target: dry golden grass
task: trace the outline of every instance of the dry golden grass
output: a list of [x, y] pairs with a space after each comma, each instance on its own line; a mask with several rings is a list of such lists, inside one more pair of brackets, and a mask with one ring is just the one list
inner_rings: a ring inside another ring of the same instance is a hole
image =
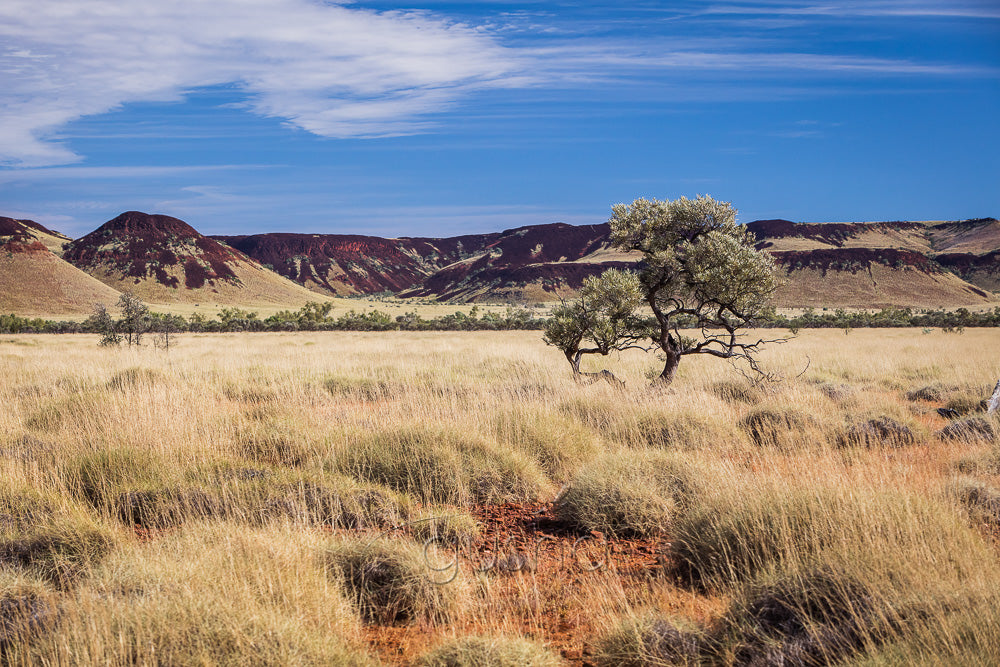
[[[754, 388], [719, 360], [686, 358], [673, 388], [651, 391], [646, 378], [656, 359], [631, 352], [608, 361], [627, 388], [576, 385], [562, 356], [531, 333], [326, 333], [183, 335], [175, 349], [100, 349], [94, 336], [3, 336], [0, 345], [0, 664], [289, 664], [374, 663], [479, 664], [477, 660], [590, 660], [606, 664], [737, 663], [763, 658], [872, 664], [989, 662], [1000, 656], [1000, 557], [996, 548], [1000, 510], [990, 505], [1000, 484], [1000, 442], [942, 440], [934, 434], [948, 424], [934, 408], [987, 393], [1000, 375], [995, 330], [923, 334], [917, 330], [810, 331], [765, 353], [764, 366], [788, 378], [772, 387]], [[474, 518], [495, 503], [544, 508], [556, 499], [583, 512], [557, 528], [573, 539], [595, 528], [610, 535], [615, 547], [604, 568], [588, 573], [579, 561], [473, 572], [485, 553], [461, 556], [455, 582], [436, 587], [451, 576], [449, 543], [475, 541]], [[911, 430], [907, 443], [844, 439], [851, 428], [887, 417]], [[767, 438], [752, 429], [753, 415], [772, 414]], [[934, 384], [936, 401], [906, 398], [908, 393]], [[444, 535], [446, 541], [423, 553], [423, 540]]]

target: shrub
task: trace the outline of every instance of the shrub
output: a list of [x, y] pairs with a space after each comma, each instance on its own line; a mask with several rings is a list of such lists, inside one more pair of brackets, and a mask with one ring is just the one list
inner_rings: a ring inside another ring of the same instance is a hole
[[477, 636], [466, 636], [445, 642], [421, 656], [414, 663], [419, 667], [554, 667], [564, 664], [557, 656], [538, 644], [522, 638]]
[[675, 454], [656, 451], [627, 451], [604, 454], [576, 475], [562, 492], [555, 505], [555, 512], [559, 518], [585, 531], [598, 531], [619, 536], [652, 536], [664, 533], [674, 517], [679, 501], [683, 502], [692, 489], [692, 469]]
[[451, 578], [453, 572], [436, 572], [431, 568], [438, 566], [432, 552], [411, 541], [378, 539], [372, 541], [356, 539], [343, 541], [330, 547], [325, 555], [325, 560], [334, 576], [341, 580], [363, 616], [368, 622], [390, 624], [420, 620], [444, 622], [453, 618], [464, 604], [468, 593], [467, 584], [458, 576], [447, 584], [440, 583]]

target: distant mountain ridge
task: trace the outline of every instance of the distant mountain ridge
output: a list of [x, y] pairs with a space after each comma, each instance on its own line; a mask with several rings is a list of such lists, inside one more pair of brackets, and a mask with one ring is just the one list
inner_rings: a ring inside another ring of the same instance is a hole
[[[60, 262], [53, 249], [60, 251], [69, 269], [84, 271], [114, 290], [130, 290], [152, 303], [187, 302], [237, 305], [267, 303], [293, 306], [322, 295], [357, 295], [389, 292], [400, 296], [459, 301], [549, 301], [574, 295], [586, 278], [610, 268], [634, 266], [638, 258], [611, 248], [609, 224], [575, 225], [556, 223], [519, 227], [498, 232], [442, 238], [406, 237], [393, 239], [361, 235], [275, 233], [207, 237], [177, 218], [129, 211], [74, 242], [33, 222], [0, 217], [0, 240], [20, 253], [44, 251]], [[790, 307], [949, 307], [991, 304], [997, 297], [990, 291], [1000, 289], [1000, 222], [991, 217], [973, 220], [942, 222], [798, 223], [785, 220], [760, 220], [746, 224], [760, 247], [773, 255], [785, 275], [775, 305]]]

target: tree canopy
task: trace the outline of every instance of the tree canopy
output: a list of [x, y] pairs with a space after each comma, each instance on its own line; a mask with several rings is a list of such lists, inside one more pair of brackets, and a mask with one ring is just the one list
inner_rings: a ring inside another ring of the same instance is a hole
[[[717, 201], [707, 195], [670, 201], [638, 199], [631, 204], [617, 204], [610, 219], [612, 246], [623, 251], [643, 254], [634, 274], [613, 270], [587, 283], [579, 299], [559, 307], [544, 339], [562, 350], [578, 374], [580, 354], [603, 353], [635, 346], [645, 337], [663, 352], [665, 360], [660, 381], [672, 382], [681, 358], [691, 354], [707, 354], [726, 359], [743, 359], [757, 370], [756, 354], [766, 341], [745, 339], [744, 330], [754, 327], [771, 311], [768, 304], [777, 286], [776, 267], [770, 255], [754, 248], [754, 236], [736, 222], [736, 211], [730, 203]], [[642, 303], [650, 310], [645, 318], [635, 313]], [[613, 305], [601, 301], [601, 294], [606, 299], [620, 299]]]

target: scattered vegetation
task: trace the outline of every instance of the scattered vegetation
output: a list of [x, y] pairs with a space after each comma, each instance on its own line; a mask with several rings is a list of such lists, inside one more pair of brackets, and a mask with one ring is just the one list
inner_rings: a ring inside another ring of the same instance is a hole
[[[10, 336], [0, 346], [0, 664], [580, 664], [990, 664], [1000, 652], [1000, 563], [996, 557], [1000, 495], [1000, 423], [978, 406], [995, 384], [1000, 368], [978, 352], [994, 342], [991, 331], [969, 329], [961, 336], [855, 329], [846, 349], [841, 331], [805, 331], [778, 349], [762, 350], [761, 361], [788, 379], [760, 385], [742, 381], [719, 359], [692, 357], [667, 391], [651, 391], [644, 381], [654, 369], [647, 354], [624, 352], [602, 358], [628, 386], [578, 385], [534, 333], [376, 334], [358, 332], [189, 337], [170, 355], [101, 350], [91, 338]], [[970, 411], [952, 418], [937, 410], [961, 401]]]

